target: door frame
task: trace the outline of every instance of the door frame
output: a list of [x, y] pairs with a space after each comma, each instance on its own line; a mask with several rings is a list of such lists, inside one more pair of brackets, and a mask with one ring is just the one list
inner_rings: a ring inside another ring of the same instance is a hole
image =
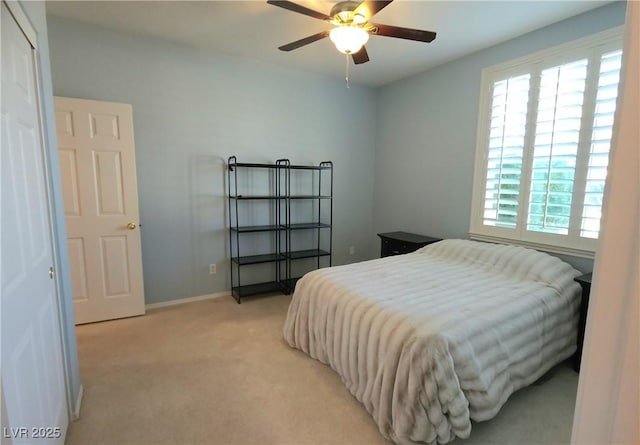
[[42, 75], [39, 60], [39, 48], [36, 30], [18, 0], [1, 0], [6, 7], [32, 47], [31, 55], [34, 69], [36, 102], [39, 126], [39, 136], [42, 149], [44, 182], [47, 199], [47, 213], [49, 221], [49, 234], [51, 242], [53, 265], [56, 277], [55, 281], [56, 295], [55, 302], [60, 335], [60, 344], [61, 348], [67, 411], [71, 421], [79, 417], [80, 404], [82, 396], [82, 386], [80, 385], [78, 400], [74, 401], [71, 389], [72, 385], [70, 380], [71, 376], [68, 347], [65, 341], [65, 333], [71, 321], [71, 326], [75, 327], [73, 320], [68, 320], [63, 309], [62, 295], [66, 295], [63, 280], [68, 278], [68, 266], [62, 259], [58, 233], [66, 231], [64, 226], [60, 227], [55, 219], [58, 207], [54, 198], [52, 174], [51, 144], [46, 135], [46, 117], [44, 112], [45, 106], [42, 91]]

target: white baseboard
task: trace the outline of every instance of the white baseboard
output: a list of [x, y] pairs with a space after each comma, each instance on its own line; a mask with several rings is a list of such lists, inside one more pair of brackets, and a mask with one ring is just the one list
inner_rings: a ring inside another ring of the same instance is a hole
[[79, 390], [78, 394], [72, 414], [72, 420], [76, 420], [80, 417], [80, 413], [83, 396], [84, 391], [82, 383], [79, 388]]
[[149, 310], [163, 307], [176, 305], [198, 301], [205, 300], [214, 299], [222, 297], [226, 297], [231, 295], [230, 291], [221, 292], [193, 297], [172, 300], [156, 303], [146, 304], [145, 309]]

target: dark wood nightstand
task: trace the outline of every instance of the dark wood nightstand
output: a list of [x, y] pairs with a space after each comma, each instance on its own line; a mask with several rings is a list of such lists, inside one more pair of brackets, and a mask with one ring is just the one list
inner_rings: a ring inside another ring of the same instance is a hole
[[578, 329], [577, 346], [577, 350], [574, 357], [574, 370], [579, 373], [581, 362], [581, 358], [582, 354], [586, 323], [589, 301], [592, 277], [592, 273], [588, 273], [575, 278], [575, 281], [581, 285], [582, 289], [582, 294], [581, 305]]
[[440, 238], [436, 238], [405, 232], [390, 232], [377, 234], [381, 239], [381, 257], [404, 254], [412, 252], [424, 246], [441, 240]]

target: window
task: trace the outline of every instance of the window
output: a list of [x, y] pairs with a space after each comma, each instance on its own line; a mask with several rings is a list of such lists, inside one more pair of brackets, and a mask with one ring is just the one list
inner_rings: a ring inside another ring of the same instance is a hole
[[622, 59], [622, 34], [619, 28], [483, 71], [470, 236], [476, 239], [507, 241], [554, 252], [593, 257], [600, 227], [600, 220]]

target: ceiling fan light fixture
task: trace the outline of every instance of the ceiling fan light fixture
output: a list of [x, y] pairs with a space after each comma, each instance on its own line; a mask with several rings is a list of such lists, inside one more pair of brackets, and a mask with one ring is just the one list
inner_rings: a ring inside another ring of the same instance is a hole
[[369, 36], [368, 32], [363, 28], [355, 26], [340, 26], [331, 30], [329, 37], [339, 51], [344, 54], [356, 54], [368, 40]]
[[361, 25], [362, 25], [368, 22], [365, 16], [359, 13], [355, 13], [353, 14], [353, 18], [352, 20], [354, 24]]

